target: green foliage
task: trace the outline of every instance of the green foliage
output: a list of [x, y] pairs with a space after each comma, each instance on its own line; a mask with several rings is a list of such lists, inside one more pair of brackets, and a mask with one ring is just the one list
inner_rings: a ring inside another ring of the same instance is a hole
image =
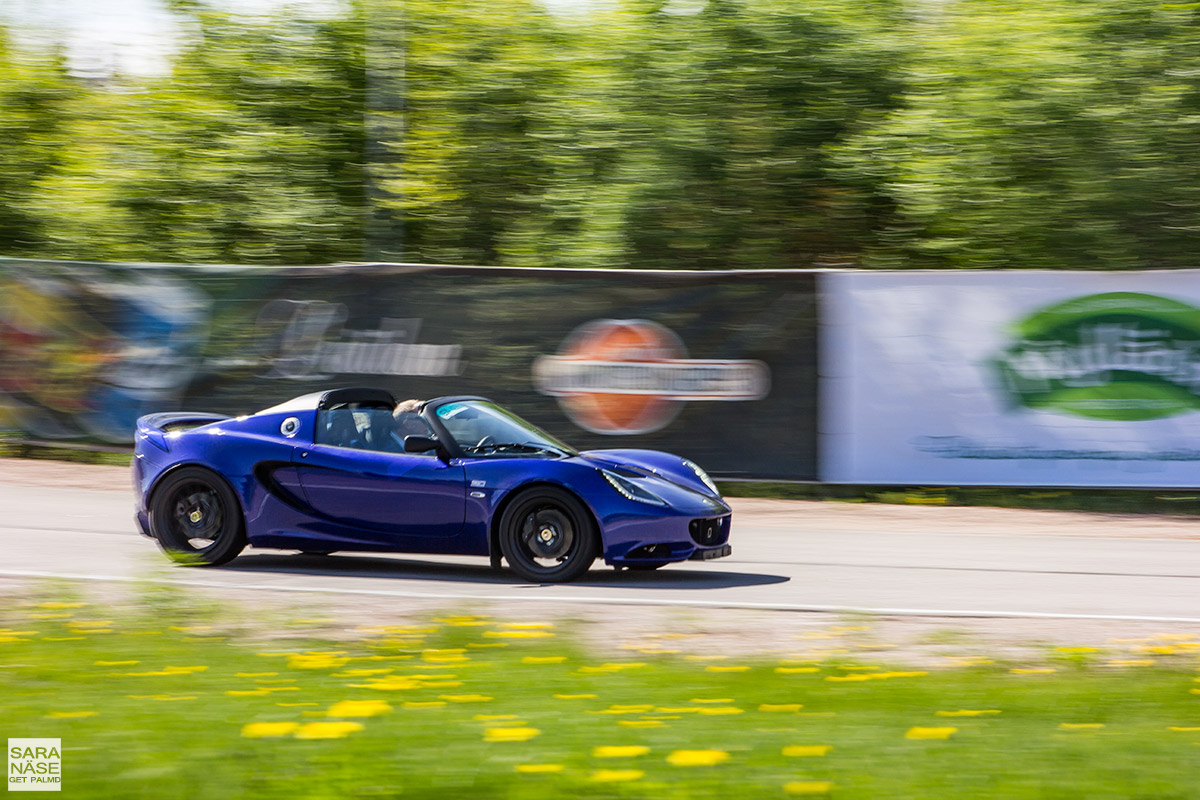
[[1200, 17], [1193, 5], [1131, 0], [1117, 8], [1084, 0], [912, 2], [901, 0], [632, 0], [554, 15], [537, 0], [440, 2], [433, 0], [356, 0], [300, 15], [292, 8], [249, 18], [194, 0], [171, 1], [185, 33], [167, 76], [96, 81], [71, 77], [55, 53], [33, 52], [0, 29], [0, 254], [74, 258], [284, 264], [376, 258], [518, 266], [688, 268], [847, 266], [989, 268], [1154, 268], [1192, 266], [1200, 225]]
[[909, 64], [905, 105], [867, 133], [846, 144], [842, 152], [848, 173], [881, 185], [896, 214], [880, 231], [870, 262], [872, 266], [913, 267], [1127, 269], [1195, 266], [1194, 252], [1200, 225], [1200, 143], [1195, 134], [1200, 117], [1200, 20], [1193, 6], [1137, 0], [1115, 7], [1078, 0], [1038, 3], [965, 0], [944, 5], [914, 32], [918, 45]]

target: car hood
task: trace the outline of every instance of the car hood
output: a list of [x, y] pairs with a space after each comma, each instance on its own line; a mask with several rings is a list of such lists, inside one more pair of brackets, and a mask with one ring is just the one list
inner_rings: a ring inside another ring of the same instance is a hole
[[596, 467], [612, 470], [623, 477], [644, 482], [649, 489], [675, 505], [697, 505], [709, 514], [724, 514], [731, 510], [719, 495], [715, 495], [694, 472], [684, 466], [680, 457], [659, 451], [631, 449], [585, 451], [577, 457]]

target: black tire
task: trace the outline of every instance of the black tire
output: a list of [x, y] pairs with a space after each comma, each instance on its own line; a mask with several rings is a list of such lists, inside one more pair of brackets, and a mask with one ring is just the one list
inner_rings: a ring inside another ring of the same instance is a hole
[[149, 514], [151, 532], [166, 555], [181, 564], [193, 566], [214, 566], [233, 560], [246, 546], [242, 511], [234, 492], [223, 479], [209, 470], [197, 467], [186, 467], [168, 475], [154, 492], [150, 503]]
[[587, 572], [597, 555], [599, 538], [590, 514], [580, 501], [568, 492], [550, 487], [540, 487], [523, 492], [508, 505], [500, 520], [499, 539], [501, 550], [511, 569], [520, 577], [531, 582], [564, 582], [574, 580]]

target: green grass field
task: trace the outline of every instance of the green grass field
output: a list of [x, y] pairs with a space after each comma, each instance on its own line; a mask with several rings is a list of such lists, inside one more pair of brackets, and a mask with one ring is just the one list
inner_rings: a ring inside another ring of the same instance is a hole
[[867, 662], [847, 653], [817, 658], [690, 657], [674, 651], [669, 633], [653, 648], [596, 654], [579, 645], [570, 626], [503, 622], [457, 614], [407, 626], [340, 631], [327, 620], [257, 621], [189, 611], [186, 597], [128, 612], [65, 600], [33, 600], [0, 610], [0, 737], [51, 737], [63, 740], [63, 797], [178, 798], [520, 797], [735, 798], [806, 796], [845, 798], [1197, 798], [1200, 793], [1200, 642], [1183, 637], [1140, 645], [1136, 654], [1048, 648], [1044, 665], [976, 662], [940, 670]]

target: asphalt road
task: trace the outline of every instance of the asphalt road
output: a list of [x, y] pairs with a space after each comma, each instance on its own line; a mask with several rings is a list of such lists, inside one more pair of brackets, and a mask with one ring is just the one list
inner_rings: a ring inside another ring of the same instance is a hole
[[479, 597], [496, 600], [809, 610], [852, 609], [885, 613], [926, 613], [939, 616], [1018, 616], [1085, 617], [1200, 622], [1200, 540], [1013, 533], [904, 532], [885, 529], [824, 530], [805, 521], [804, 514], [735, 514], [732, 557], [705, 564], [685, 563], [651, 573], [617, 572], [598, 563], [583, 580], [567, 585], [531, 585], [506, 572], [493, 572], [483, 559], [363, 555], [305, 556], [285, 552], [248, 550], [231, 564], [211, 570], [168, 565], [151, 541], [134, 532], [130, 491], [2, 484], [0, 488], [0, 580], [53, 576], [99, 581], [166, 580], [189, 585], [292, 592], [453, 599]]

